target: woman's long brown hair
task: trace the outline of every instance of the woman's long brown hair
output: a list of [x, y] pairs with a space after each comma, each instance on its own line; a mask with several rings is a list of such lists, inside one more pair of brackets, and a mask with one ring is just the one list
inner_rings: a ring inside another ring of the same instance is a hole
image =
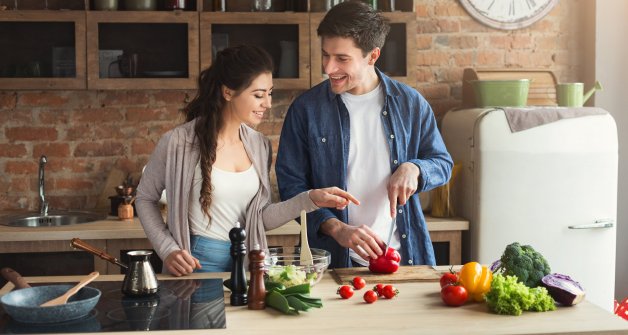
[[225, 49], [218, 52], [211, 66], [200, 73], [197, 96], [183, 109], [187, 122], [198, 119], [195, 126], [195, 135], [200, 153], [200, 163], [203, 179], [199, 201], [206, 216], [211, 219], [210, 208], [212, 201], [211, 171], [216, 158], [218, 134], [223, 125], [223, 118], [222, 111], [226, 102], [222, 94], [222, 85], [236, 92], [236, 96], [250, 85], [255, 78], [261, 74], [273, 71], [273, 63], [269, 54], [259, 47], [253, 46], [238, 46]]

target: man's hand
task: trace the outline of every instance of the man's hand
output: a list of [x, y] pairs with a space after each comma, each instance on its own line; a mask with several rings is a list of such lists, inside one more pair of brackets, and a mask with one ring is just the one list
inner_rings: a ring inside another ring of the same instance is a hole
[[413, 163], [406, 162], [400, 165], [390, 178], [388, 185], [388, 195], [390, 203], [390, 209], [391, 217], [396, 217], [396, 209], [397, 205], [405, 205], [407, 201], [417, 190], [420, 173], [420, 169]]
[[349, 203], [349, 202], [353, 202], [354, 204], [359, 205], [359, 201], [355, 197], [349, 193], [337, 187], [327, 187], [329, 188], [315, 189], [310, 191], [309, 195], [313, 202], [319, 207], [328, 207], [335, 208], [339, 210], [343, 210]]
[[335, 239], [341, 246], [352, 249], [353, 250], [364, 259], [368, 260], [370, 258], [376, 259], [379, 256], [383, 254], [382, 246], [385, 244], [368, 226], [362, 225], [358, 227], [350, 226], [335, 218], [331, 218], [321, 224], [321, 231]]
[[200, 262], [194, 257], [190, 255], [187, 251], [183, 250], [177, 250], [172, 252], [168, 255], [164, 261], [164, 265], [169, 273], [177, 277], [189, 274], [193, 272], [195, 268], [201, 268]]

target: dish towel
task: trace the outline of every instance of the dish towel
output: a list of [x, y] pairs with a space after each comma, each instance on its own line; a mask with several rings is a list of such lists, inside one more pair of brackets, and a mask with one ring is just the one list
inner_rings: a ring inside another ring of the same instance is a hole
[[570, 107], [503, 107], [508, 123], [512, 133], [517, 132], [532, 128], [563, 119], [594, 115], [604, 115], [609, 112], [597, 107], [580, 107], [576, 108]]

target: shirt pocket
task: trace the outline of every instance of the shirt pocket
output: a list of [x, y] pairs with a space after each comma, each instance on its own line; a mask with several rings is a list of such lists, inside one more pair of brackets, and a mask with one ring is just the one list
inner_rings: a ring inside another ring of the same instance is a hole
[[313, 166], [317, 167], [321, 166], [326, 167], [331, 167], [342, 160], [342, 150], [341, 143], [338, 136], [334, 134], [329, 135], [323, 134], [319, 134], [317, 135], [310, 135], [308, 146], [310, 149], [310, 157]]

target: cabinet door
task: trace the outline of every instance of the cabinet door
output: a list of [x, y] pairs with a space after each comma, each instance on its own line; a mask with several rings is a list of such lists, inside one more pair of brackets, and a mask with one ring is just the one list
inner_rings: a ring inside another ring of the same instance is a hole
[[[382, 14], [390, 20], [391, 28], [380, 56], [376, 64], [377, 68], [394, 79], [414, 87], [416, 84], [415, 73], [416, 69], [416, 24], [415, 13], [411, 12], [383, 12]], [[310, 37], [312, 41], [311, 52], [311, 86], [314, 86], [326, 79], [322, 66], [322, 61], [321, 40], [317, 34], [317, 29], [326, 13], [310, 13]]]
[[87, 55], [88, 89], [195, 89], [199, 71], [198, 54], [198, 13], [183, 11], [164, 12], [160, 11], [140, 12], [107, 12], [89, 11], [87, 15]]
[[0, 89], [82, 89], [86, 88], [85, 75], [85, 16], [83, 11], [15, 10], [17, 11], [0, 11], [0, 60]]
[[310, 52], [309, 47], [308, 14], [296, 12], [266, 12], [262, 14], [258, 13], [231, 12], [202, 12], [201, 17], [201, 68], [204, 69], [210, 66], [215, 53], [226, 47], [245, 44], [261, 46], [272, 56], [275, 66], [273, 83], [275, 89], [306, 89], [310, 87], [310, 68], [309, 64]]

